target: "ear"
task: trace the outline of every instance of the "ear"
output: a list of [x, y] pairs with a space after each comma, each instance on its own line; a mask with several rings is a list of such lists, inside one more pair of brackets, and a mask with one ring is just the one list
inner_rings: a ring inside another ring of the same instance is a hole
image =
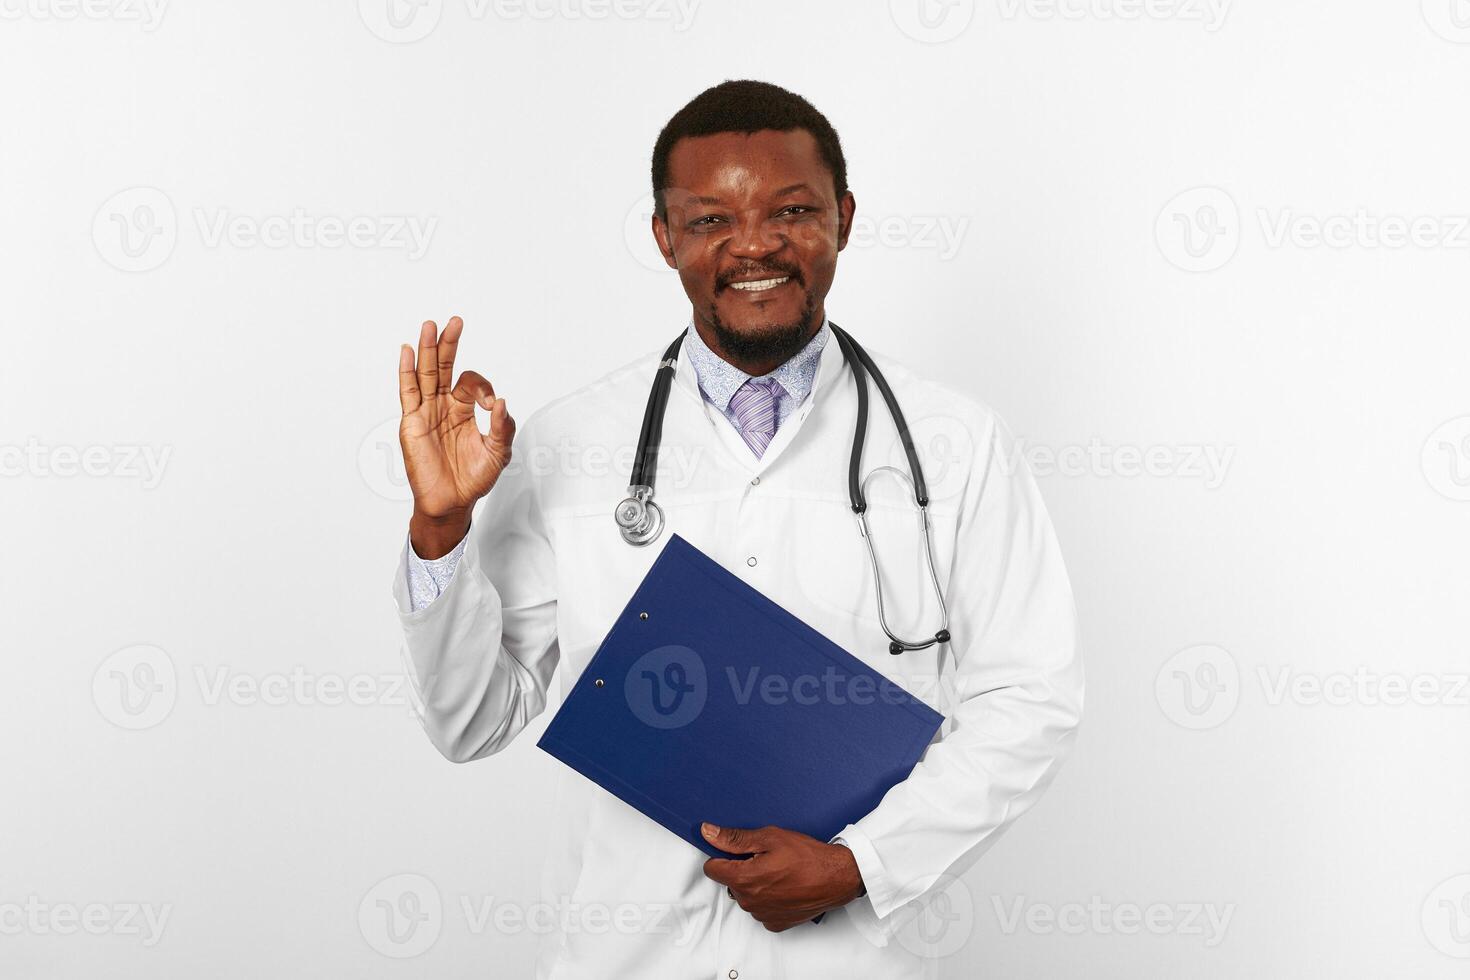
[[842, 251], [846, 247], [853, 223], [855, 212], [855, 197], [850, 191], [845, 193], [839, 205], [839, 225], [838, 250]]
[[672, 269], [677, 269], [671, 238], [670, 229], [662, 217], [655, 211], [651, 219], [651, 226], [653, 237], [668, 267]]

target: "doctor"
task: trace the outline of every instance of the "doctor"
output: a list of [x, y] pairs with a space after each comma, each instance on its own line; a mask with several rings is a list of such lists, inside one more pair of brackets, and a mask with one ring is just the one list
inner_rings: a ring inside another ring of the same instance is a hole
[[[953, 936], [905, 925], [937, 895], [966, 887], [956, 880], [1038, 799], [1069, 751], [1082, 709], [1082, 678], [1068, 578], [1046, 510], [1012, 436], [991, 410], [964, 394], [926, 380], [882, 354], [872, 355], [907, 418], [927, 476], [936, 594], [915, 509], [903, 444], [874, 388], [862, 461], [870, 521], [888, 626], [900, 635], [933, 637], [947, 611], [949, 639], [894, 656], [876, 604], [870, 558], [849, 498], [848, 465], [858, 407], [855, 375], [824, 306], [855, 212], [839, 138], [825, 117], [801, 97], [768, 83], [736, 81], [709, 88], [678, 112], [660, 133], [653, 152], [654, 238], [691, 302], [691, 320], [675, 361], [656, 472], [664, 538], [644, 547], [629, 545], [611, 512], [628, 491], [630, 464], [667, 334], [653, 351], [537, 411], [518, 426], [487, 377], [454, 368], [463, 321], [423, 324], [417, 347], [400, 350], [401, 443], [415, 505], [393, 586], [420, 718], [433, 745], [455, 763], [481, 759], [505, 748], [545, 707], [554, 670], [568, 689], [673, 531], [806, 622], [946, 715], [946, 722], [911, 775], [829, 843], [781, 828], [703, 827], [720, 850], [752, 860], [712, 860], [578, 774], [564, 769], [543, 911], [549, 919], [537, 976], [556, 978], [924, 977], [957, 943]], [[488, 433], [476, 429], [475, 405], [489, 411]], [[506, 814], [524, 805], [507, 786]]]

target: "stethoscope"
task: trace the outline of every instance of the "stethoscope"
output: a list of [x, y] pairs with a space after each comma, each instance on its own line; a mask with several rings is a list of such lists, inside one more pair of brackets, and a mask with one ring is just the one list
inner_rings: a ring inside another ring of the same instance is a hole
[[[849, 498], [871, 561], [880, 624], [890, 640], [889, 652], [896, 655], [906, 650], [920, 650], [950, 640], [947, 610], [935, 566], [927, 507], [927, 488], [904, 416], [888, 383], [868, 354], [845, 330], [828, 322], [852, 370], [858, 394], [857, 421], [853, 438], [848, 477]], [[866, 490], [868, 481], [880, 471], [888, 471], [910, 488], [916, 502], [930, 576], [941, 614], [941, 627], [931, 638], [920, 641], [906, 640], [895, 635], [885, 621], [879, 565], [867, 520]], [[677, 355], [684, 336], [682, 332], [667, 348], [659, 364], [645, 411], [626, 498], [617, 505], [613, 514], [625, 541], [638, 547], [658, 539], [665, 525], [663, 511], [653, 500], [655, 475], [664, 417], [675, 370]], [[858, 478], [867, 425], [869, 373], [877, 385], [897, 429], [909, 467], [909, 476], [892, 466], [876, 467], [865, 479]]]

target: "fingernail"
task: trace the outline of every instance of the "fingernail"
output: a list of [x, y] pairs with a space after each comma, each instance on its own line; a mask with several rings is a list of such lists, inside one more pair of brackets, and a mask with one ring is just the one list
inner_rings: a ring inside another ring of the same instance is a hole
[[702, 822], [702, 832], [705, 838], [712, 840], [718, 835], [718, 828], [714, 825], [707, 822]]

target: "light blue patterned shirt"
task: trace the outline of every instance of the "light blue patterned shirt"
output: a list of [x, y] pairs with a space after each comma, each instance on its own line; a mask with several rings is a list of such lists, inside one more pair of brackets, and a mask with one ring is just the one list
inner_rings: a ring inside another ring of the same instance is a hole
[[[752, 377], [719, 356], [707, 346], [691, 323], [684, 342], [703, 397], [718, 409], [740, 431], [730, 401], [734, 394]], [[828, 321], [824, 318], [822, 325], [803, 348], [768, 375], [779, 383], [784, 393], [776, 399], [776, 428], [805, 400], [811, 389], [822, 351], [832, 335]]]
[[[740, 430], [730, 403], [732, 397], [752, 376], [723, 359], [706, 345], [691, 322], [687, 328], [684, 345], [704, 399], [718, 409], [736, 430]], [[822, 326], [798, 352], [765, 377], [773, 377], [779, 383], [781, 391], [776, 400], [776, 428], [809, 396], [822, 351], [832, 336], [828, 320], [824, 318]], [[406, 547], [407, 567], [406, 573], [412, 609], [416, 611], [430, 605], [450, 583], [465, 547], [465, 538], [451, 552], [438, 559], [426, 560], [419, 557], [410, 544]]]

